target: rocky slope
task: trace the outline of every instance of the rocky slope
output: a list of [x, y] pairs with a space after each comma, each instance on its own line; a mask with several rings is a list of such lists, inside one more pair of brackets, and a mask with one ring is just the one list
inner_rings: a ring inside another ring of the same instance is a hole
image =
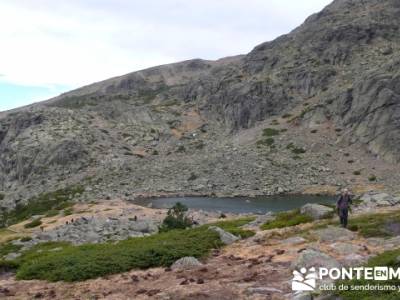
[[[366, 235], [361, 226], [356, 232], [341, 228], [330, 219], [321, 220], [295, 226], [269, 230], [261, 230], [258, 226], [275, 217], [270, 214], [258, 216], [257, 220], [245, 226], [246, 229], [256, 230], [256, 234], [252, 237], [233, 242], [221, 249], [215, 249], [210, 256], [200, 262], [193, 258], [180, 260], [169, 268], [153, 268], [145, 270], [133, 270], [119, 274], [74, 283], [60, 282], [49, 282], [42, 280], [16, 280], [13, 273], [0, 273], [0, 295], [5, 299], [179, 299], [294, 299], [337, 299], [323, 296], [313, 298], [308, 294], [296, 295], [291, 290], [292, 270], [301, 267], [346, 267], [362, 265], [369, 259], [385, 251], [397, 249], [400, 242], [399, 229], [399, 199], [386, 194], [373, 193], [362, 196], [359, 207], [354, 207], [350, 219], [353, 230], [358, 218], [369, 216], [370, 211], [374, 211], [373, 220], [383, 220], [373, 228], [372, 237]], [[79, 204], [75, 206], [73, 215], [53, 218], [57, 221], [57, 225], [49, 218], [44, 219], [44, 233], [51, 235], [58, 227], [58, 232], [66, 227], [63, 223], [67, 220], [76, 219], [91, 215], [97, 219], [107, 216], [111, 218], [119, 216], [138, 216], [142, 220], [155, 220], [165, 215], [165, 211], [139, 207], [118, 200], [97, 203], [90, 206]], [[206, 217], [205, 223], [215, 221], [219, 217], [212, 213], [208, 216], [197, 212], [196, 219]], [[25, 230], [23, 234], [44, 235], [40, 229]], [[22, 223], [9, 228], [15, 231], [23, 230]], [[377, 230], [382, 228], [389, 236], [381, 237]], [[24, 246], [29, 245], [35, 239], [23, 242]], [[317, 204], [313, 211], [317, 213], [320, 208]], [[59, 251], [59, 248], [49, 248], [48, 251]], [[395, 220], [388, 217], [394, 214]], [[65, 233], [64, 238], [68, 239], [69, 235]], [[79, 224], [69, 226], [83, 226]]]
[[400, 6], [397, 0], [336, 0], [322, 11], [310, 17], [297, 29], [273, 41], [259, 45], [247, 55], [227, 58], [216, 61], [193, 60], [144, 70], [83, 87], [42, 103], [0, 114], [0, 185], [1, 207], [9, 209], [20, 203], [26, 203], [34, 194], [80, 183], [87, 188], [82, 199], [119, 197], [131, 199], [138, 195], [169, 193], [247, 195], [326, 190], [333, 191], [344, 185], [365, 188], [369, 184], [390, 190], [397, 189], [400, 154], [400, 93], [399, 88]]

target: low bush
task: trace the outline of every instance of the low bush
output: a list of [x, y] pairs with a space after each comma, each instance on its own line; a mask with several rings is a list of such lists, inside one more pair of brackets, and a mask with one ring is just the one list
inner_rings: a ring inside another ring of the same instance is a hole
[[4, 200], [5, 196], [3, 193], [0, 193], [0, 201], [3, 200]]
[[313, 220], [310, 216], [304, 215], [300, 213], [300, 209], [295, 209], [295, 210], [284, 212], [277, 213], [276, 216], [275, 220], [269, 221], [262, 225], [261, 229], [265, 230], [277, 228], [281, 228], [293, 226], [298, 225], [304, 223], [312, 222]]
[[377, 177], [374, 175], [370, 175], [368, 178], [369, 181], [372, 182], [377, 180]]
[[167, 215], [159, 229], [160, 229], [160, 232], [164, 232], [175, 229], [184, 229], [191, 226], [192, 222], [186, 215], [188, 208], [184, 205], [179, 202], [177, 202], [173, 207], [168, 210]]
[[361, 175], [361, 171], [359, 170], [357, 170], [353, 172], [353, 175], [357, 175], [355, 176]]
[[41, 219], [36, 219], [24, 225], [25, 228], [34, 228], [38, 226], [42, 225], [42, 223]]
[[263, 131], [263, 136], [267, 137], [279, 135], [280, 134], [279, 130], [272, 128], [265, 128]]
[[31, 249], [18, 260], [17, 279], [38, 279], [52, 281], [78, 281], [128, 271], [134, 268], [144, 269], [152, 267], [169, 266], [178, 259], [187, 256], [193, 256], [197, 258], [201, 258], [208, 254], [211, 249], [220, 247], [222, 244], [217, 233], [209, 230], [205, 225], [201, 227], [187, 230], [173, 230], [150, 236], [130, 239], [113, 244], [109, 243], [84, 245], [79, 246], [65, 245], [58, 251], [45, 250], [42, 245], [39, 253], [37, 248]]

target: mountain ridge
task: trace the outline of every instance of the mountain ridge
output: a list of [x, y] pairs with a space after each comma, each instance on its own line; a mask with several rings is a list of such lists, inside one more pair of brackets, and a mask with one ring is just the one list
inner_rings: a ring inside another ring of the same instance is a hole
[[30, 200], [29, 196], [59, 187], [83, 182], [86, 187], [85, 199], [118, 195], [124, 198], [133, 198], [140, 194], [179, 193], [195, 193], [207, 195], [255, 195], [305, 191], [310, 187], [333, 190], [345, 186], [367, 186], [380, 183], [386, 189], [396, 189], [397, 176], [395, 170], [400, 160], [400, 91], [397, 53], [400, 48], [399, 22], [400, 6], [396, 1], [369, 1], [336, 0], [320, 12], [311, 16], [292, 32], [257, 46], [248, 54], [211, 61], [197, 59], [141, 70], [89, 85], [37, 104], [0, 115], [0, 188], [6, 196], [0, 204], [7, 209]]

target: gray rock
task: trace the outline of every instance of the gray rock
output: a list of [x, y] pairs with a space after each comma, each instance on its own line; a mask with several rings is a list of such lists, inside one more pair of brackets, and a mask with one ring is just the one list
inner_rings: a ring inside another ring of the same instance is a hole
[[296, 294], [290, 299], [295, 300], [313, 300], [313, 296], [309, 293], [299, 293], [301, 294]]
[[328, 226], [327, 228], [319, 229], [320, 230], [311, 231], [312, 234], [316, 235], [318, 239], [322, 242], [327, 242], [344, 241], [348, 241], [354, 238], [356, 235], [355, 233], [351, 231], [344, 228], [332, 226]]
[[263, 215], [257, 216], [255, 220], [247, 224], [250, 226], [258, 226], [262, 225], [267, 222], [269, 221], [273, 221], [276, 218], [272, 212], [269, 212]]
[[329, 207], [322, 205], [318, 204], [314, 204], [308, 203], [301, 207], [301, 213], [307, 215], [311, 217], [315, 220], [317, 219], [321, 219], [329, 216], [333, 213], [333, 209]]
[[359, 245], [352, 244], [350, 243], [337, 242], [330, 245], [329, 246], [337, 253], [341, 255], [349, 255], [354, 254], [361, 250], [363, 248]]
[[300, 269], [303, 267], [308, 268], [313, 267], [318, 268], [316, 267], [336, 268], [340, 267], [340, 263], [336, 260], [328, 255], [322, 252], [312, 249], [307, 249], [302, 252], [301, 253], [295, 261], [291, 264], [292, 269]]
[[276, 288], [270, 287], [250, 287], [246, 289], [246, 293], [251, 295], [256, 294], [271, 295], [269, 294], [276, 293], [283, 293], [282, 290]]
[[228, 232], [227, 232], [220, 228], [216, 226], [211, 226], [207, 229], [214, 231], [218, 233], [221, 240], [223, 244], [228, 245], [233, 243], [238, 240], [239, 240], [239, 237], [236, 236]]
[[361, 196], [360, 199], [364, 205], [369, 206], [390, 206], [395, 205], [400, 203], [400, 199], [399, 197], [395, 197], [386, 193], [369, 192]]
[[21, 253], [10, 253], [8, 254], [3, 257], [5, 261], [13, 260], [21, 256]]
[[302, 237], [298, 236], [293, 236], [295, 237], [292, 237], [285, 239], [280, 242], [283, 244], [290, 245], [294, 245], [301, 244], [307, 241], [307, 240]]
[[184, 257], [180, 259], [174, 262], [174, 264], [170, 267], [174, 270], [179, 269], [189, 269], [194, 268], [200, 266], [202, 266], [202, 263], [198, 261], [195, 257]]

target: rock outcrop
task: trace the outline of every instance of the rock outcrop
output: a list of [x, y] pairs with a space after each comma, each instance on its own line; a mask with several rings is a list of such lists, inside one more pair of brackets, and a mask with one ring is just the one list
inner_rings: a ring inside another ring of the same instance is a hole
[[[0, 204], [6, 211], [26, 202], [39, 193], [78, 183], [92, 187], [81, 198], [118, 196], [129, 200], [139, 194], [185, 193], [207, 195], [259, 195], [301, 191], [305, 186], [316, 185], [340, 186], [379, 180], [392, 189], [397, 189], [398, 175], [394, 167], [400, 160], [400, 93], [399, 88], [400, 8], [397, 0], [336, 0], [320, 12], [311, 16], [300, 26], [288, 34], [257, 46], [249, 54], [213, 61], [193, 60], [147, 69], [86, 86], [41, 103], [0, 114], [0, 190], [5, 196]], [[275, 138], [263, 136], [261, 130], [273, 126]], [[348, 173], [349, 166], [359, 167]], [[358, 159], [345, 158], [352, 154]]]

